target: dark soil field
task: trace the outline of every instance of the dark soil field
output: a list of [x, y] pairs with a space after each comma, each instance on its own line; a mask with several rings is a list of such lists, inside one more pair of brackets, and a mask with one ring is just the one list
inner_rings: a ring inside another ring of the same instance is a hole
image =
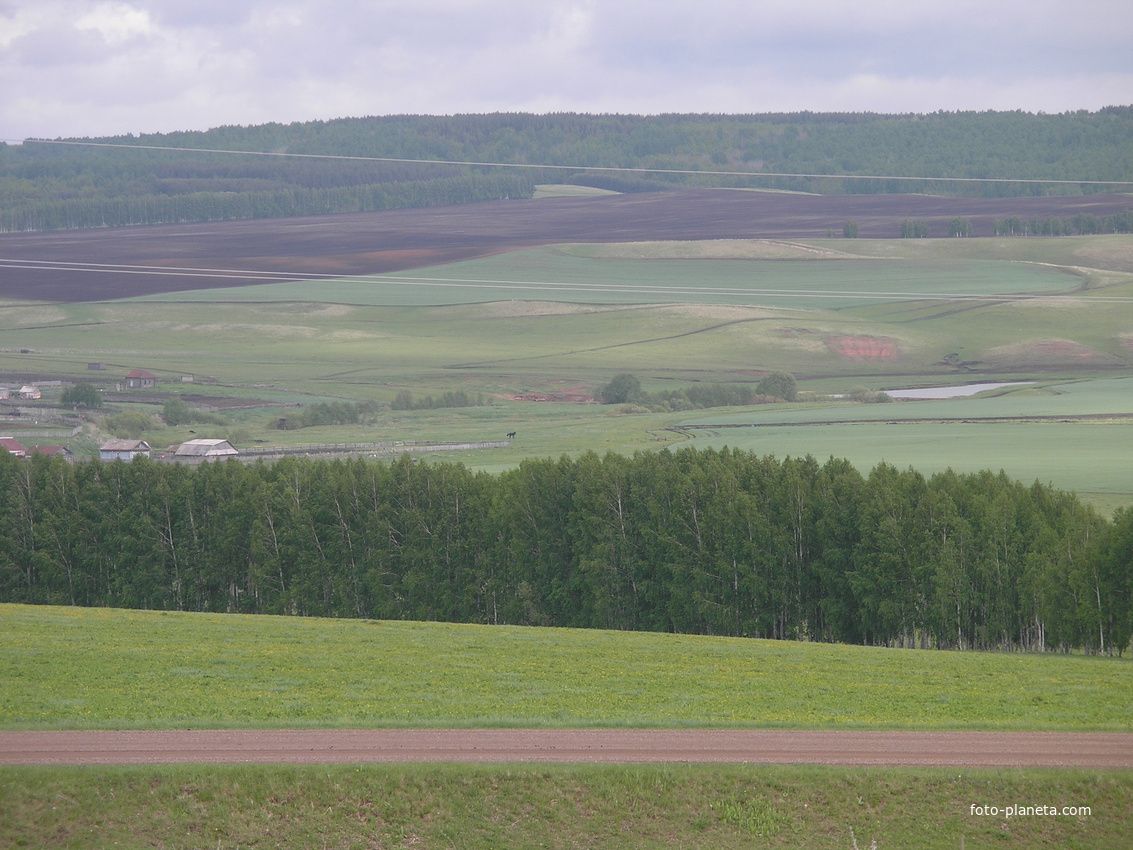
[[992, 236], [994, 220], [1009, 217], [1071, 219], [1079, 213], [1105, 217], [1133, 208], [1132, 195], [971, 199], [905, 195], [822, 196], [726, 190], [696, 190], [596, 197], [503, 201], [445, 207], [298, 218], [0, 235], [0, 299], [66, 302], [95, 301], [186, 290], [240, 286], [282, 280], [390, 272], [468, 259], [520, 248], [564, 242], [612, 242], [672, 240], [818, 238], [841, 232], [844, 221], [857, 221], [861, 238], [895, 238], [906, 218], [928, 222], [930, 236], [945, 236], [949, 218], [964, 217], [971, 222], [974, 236]]

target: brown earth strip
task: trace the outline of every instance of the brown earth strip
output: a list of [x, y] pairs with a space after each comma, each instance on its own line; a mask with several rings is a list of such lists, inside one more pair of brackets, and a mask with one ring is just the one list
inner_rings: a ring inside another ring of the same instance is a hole
[[[919, 195], [867, 195], [823, 196], [724, 190], [694, 190], [583, 198], [499, 201], [444, 207], [292, 218], [35, 233], [0, 234], [0, 298], [68, 302], [103, 300], [196, 289], [241, 286], [264, 282], [263, 272], [299, 278], [311, 275], [359, 275], [390, 272], [478, 257], [524, 247], [558, 243], [731, 239], [822, 239], [852, 218], [863, 238], [896, 238], [905, 219], [925, 220], [933, 233], [943, 234], [951, 217], [969, 218], [976, 236], [992, 236], [994, 219], [1006, 217], [1072, 218], [1079, 213], [1104, 217], [1133, 208], [1131, 195], [1009, 198], [941, 198]], [[150, 270], [106, 268], [95, 272], [91, 264], [165, 267]], [[230, 270], [224, 275], [203, 277], [186, 269]], [[87, 265], [86, 270], [57, 265], [70, 262]], [[27, 269], [28, 261], [57, 264]]]
[[1045, 767], [1099, 769], [1133, 769], [1133, 733], [722, 730], [537, 730], [467, 729], [455, 730], [8, 731], [0, 733], [0, 765], [32, 765], [224, 763], [329, 764], [435, 762], [486, 763], [723, 763], [981, 767]]

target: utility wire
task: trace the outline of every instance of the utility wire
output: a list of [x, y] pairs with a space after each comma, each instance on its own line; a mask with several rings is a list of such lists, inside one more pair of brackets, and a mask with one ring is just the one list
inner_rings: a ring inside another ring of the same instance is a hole
[[134, 144], [121, 144], [87, 141], [31, 139], [0, 139], [4, 142], [159, 151], [167, 151], [265, 157], [313, 159], [408, 164], [422, 164], [496, 168], [685, 175], [745, 177], [869, 180], [898, 180], [932, 182], [973, 183], [1005, 183], [1073, 185], [1133, 186], [1133, 181], [1115, 181], [1015, 178], [941, 177], [767, 172], [743, 171], [714, 171], [636, 167], [624, 167], [441, 160], [363, 156], [213, 149]]

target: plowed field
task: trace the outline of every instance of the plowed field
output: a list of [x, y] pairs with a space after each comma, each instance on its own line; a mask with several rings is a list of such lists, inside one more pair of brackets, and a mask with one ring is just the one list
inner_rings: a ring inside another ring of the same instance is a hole
[[857, 221], [861, 238], [894, 238], [906, 218], [927, 221], [931, 235], [945, 235], [949, 218], [968, 218], [975, 236], [992, 236], [994, 220], [1013, 216], [1070, 219], [1081, 213], [1103, 217], [1133, 208], [1133, 195], [1106, 195], [988, 199], [954, 199], [913, 195], [819, 196], [724, 190], [698, 190], [582, 198], [503, 201], [434, 208], [297, 218], [0, 235], [0, 298], [65, 302], [94, 301], [186, 290], [240, 286], [282, 280], [389, 272], [478, 257], [519, 248], [553, 243], [731, 239], [820, 238], [841, 230], [845, 220]]

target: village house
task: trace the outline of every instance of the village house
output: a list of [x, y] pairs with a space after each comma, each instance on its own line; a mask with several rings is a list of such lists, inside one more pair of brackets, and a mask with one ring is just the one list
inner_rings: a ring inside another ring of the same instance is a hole
[[74, 456], [72, 452], [64, 446], [37, 446], [32, 449], [32, 454], [39, 454], [51, 457], [59, 457], [63, 459], [68, 463], [74, 463]]
[[126, 377], [126, 387], [129, 389], [147, 389], [156, 387], [156, 376], [143, 369], [137, 369], [130, 372]]
[[41, 392], [37, 387], [30, 385], [24, 385], [18, 392], [19, 398], [27, 400], [36, 400], [41, 398]]
[[0, 437], [0, 447], [17, 458], [25, 458], [28, 454], [28, 450], [13, 437]]
[[100, 446], [99, 452], [100, 460], [111, 461], [120, 459], [128, 461], [137, 456], [149, 457], [151, 450], [149, 444], [142, 440], [124, 439], [118, 439], [109, 441]]

